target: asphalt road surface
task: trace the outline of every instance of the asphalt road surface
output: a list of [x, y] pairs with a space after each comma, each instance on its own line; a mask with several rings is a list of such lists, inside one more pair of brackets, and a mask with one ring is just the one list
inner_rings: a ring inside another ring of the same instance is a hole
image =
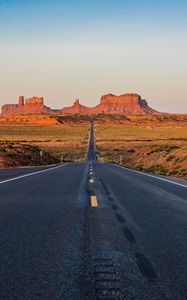
[[0, 170], [0, 300], [43, 300], [116, 299], [187, 299], [187, 182], [142, 173], [126, 169], [116, 165], [98, 163], [94, 149], [94, 140], [93, 123], [91, 123], [90, 142], [85, 163], [71, 163], [44, 169], [33, 168]]

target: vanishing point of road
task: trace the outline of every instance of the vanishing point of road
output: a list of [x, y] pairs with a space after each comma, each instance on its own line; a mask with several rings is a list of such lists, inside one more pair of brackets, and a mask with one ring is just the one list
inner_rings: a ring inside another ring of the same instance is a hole
[[69, 163], [52, 167], [4, 169], [0, 170], [0, 300], [44, 300], [117, 299], [168, 299], [183, 300], [187, 299], [187, 182], [162, 176], [151, 175], [124, 168], [113, 164], [97, 162], [94, 144], [94, 133], [93, 122], [91, 122], [90, 139], [87, 155], [84, 163]]

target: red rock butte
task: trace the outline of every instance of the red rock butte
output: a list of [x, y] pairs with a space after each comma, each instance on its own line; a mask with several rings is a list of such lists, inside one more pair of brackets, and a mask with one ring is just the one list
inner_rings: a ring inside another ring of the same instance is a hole
[[44, 105], [44, 101], [43, 97], [34, 97], [26, 99], [22, 96], [20, 96], [18, 102], [18, 104], [6, 104], [2, 106], [1, 110], [1, 114], [3, 115], [20, 114], [39, 113], [46, 113], [51, 111], [52, 110], [48, 107]]
[[88, 107], [80, 104], [78, 99], [76, 99], [72, 106], [62, 108], [58, 110], [54, 110], [44, 105], [44, 99], [41, 97], [34, 97], [26, 99], [22, 96], [19, 97], [18, 104], [6, 104], [2, 106], [1, 111], [1, 115], [21, 114], [40, 113], [53, 113], [55, 112], [63, 114], [151, 114], [157, 111], [148, 106], [147, 100], [142, 99], [140, 95], [133, 93], [129, 93], [118, 96], [111, 94], [106, 95], [102, 96], [99, 104], [94, 107]]

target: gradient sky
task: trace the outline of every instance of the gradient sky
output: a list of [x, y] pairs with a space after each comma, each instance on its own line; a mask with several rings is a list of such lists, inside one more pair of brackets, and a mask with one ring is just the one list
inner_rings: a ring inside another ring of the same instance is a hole
[[68, 0], [0, 0], [0, 105], [7, 103], [15, 103], [19, 95], [29, 96], [45, 96], [47, 105], [60, 108], [71, 104], [75, 97], [79, 98], [81, 103], [91, 106], [97, 104], [101, 95], [108, 93], [120, 94], [128, 92], [135, 92], [146, 98], [152, 107], [161, 111], [187, 113], [187, 0]]

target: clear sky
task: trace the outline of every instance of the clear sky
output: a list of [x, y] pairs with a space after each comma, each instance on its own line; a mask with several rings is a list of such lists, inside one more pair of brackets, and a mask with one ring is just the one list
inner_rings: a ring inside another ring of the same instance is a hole
[[121, 94], [127, 92], [135, 92], [146, 98], [152, 107], [161, 111], [187, 113], [187, 0], [182, 0], [0, 0], [0, 105], [4, 103], [14, 103], [20, 94], [29, 97], [34, 95], [46, 97], [46, 105], [59, 108], [71, 104], [75, 97], [79, 98], [81, 103], [91, 106], [98, 103], [101, 95], [108, 93]]

